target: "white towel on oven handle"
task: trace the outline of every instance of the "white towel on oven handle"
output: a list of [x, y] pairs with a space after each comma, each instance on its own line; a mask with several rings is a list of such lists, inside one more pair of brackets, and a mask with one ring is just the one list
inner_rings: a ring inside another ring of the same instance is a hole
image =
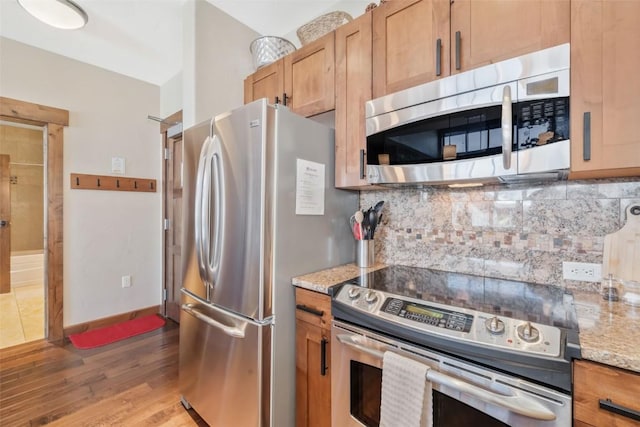
[[432, 391], [431, 382], [426, 379], [427, 372], [430, 368], [424, 364], [389, 351], [384, 353], [383, 364], [380, 427], [432, 427]]

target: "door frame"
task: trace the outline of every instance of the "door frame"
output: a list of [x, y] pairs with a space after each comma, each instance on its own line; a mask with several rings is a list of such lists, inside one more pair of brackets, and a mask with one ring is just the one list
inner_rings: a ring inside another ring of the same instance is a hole
[[168, 160], [166, 154], [169, 149], [169, 141], [173, 138], [169, 135], [169, 131], [174, 126], [182, 123], [183, 118], [182, 109], [163, 119], [160, 124], [160, 132], [162, 136], [162, 209], [163, 220], [162, 245], [162, 292], [163, 297], [162, 306], [162, 312], [163, 316], [168, 317], [178, 322], [179, 312], [176, 314], [176, 307], [168, 307], [168, 305], [174, 303], [172, 294], [173, 288], [168, 282], [167, 267], [167, 234], [169, 230], [164, 227], [165, 219], [169, 218], [168, 211], [171, 208], [167, 196], [167, 176], [168, 170], [167, 166]]
[[34, 125], [43, 127], [46, 137], [46, 192], [47, 196], [46, 227], [47, 244], [45, 285], [47, 294], [45, 311], [46, 323], [45, 336], [48, 341], [59, 341], [64, 338], [63, 321], [63, 147], [64, 143], [63, 130], [69, 123], [69, 112], [66, 110], [8, 98], [0, 97], [0, 119], [6, 121]]

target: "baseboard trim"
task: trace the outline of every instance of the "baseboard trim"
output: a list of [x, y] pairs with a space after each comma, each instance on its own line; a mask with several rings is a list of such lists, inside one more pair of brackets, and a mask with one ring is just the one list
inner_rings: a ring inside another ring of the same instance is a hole
[[97, 319], [87, 322], [64, 327], [64, 336], [66, 337], [70, 335], [85, 332], [94, 329], [113, 325], [125, 321], [153, 314], [160, 314], [161, 305], [157, 305], [129, 312], [103, 318]]

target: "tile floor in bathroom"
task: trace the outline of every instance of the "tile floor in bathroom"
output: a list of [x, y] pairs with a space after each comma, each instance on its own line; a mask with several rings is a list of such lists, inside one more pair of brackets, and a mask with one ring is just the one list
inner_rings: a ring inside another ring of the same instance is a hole
[[0, 294], [0, 348], [8, 347], [19, 344], [44, 338], [44, 288], [43, 284], [30, 285], [14, 287], [10, 293]]

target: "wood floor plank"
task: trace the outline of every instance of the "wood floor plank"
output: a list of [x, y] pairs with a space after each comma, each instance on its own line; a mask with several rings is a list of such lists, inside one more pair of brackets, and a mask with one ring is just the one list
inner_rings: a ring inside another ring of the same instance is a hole
[[69, 341], [56, 345], [43, 341], [33, 342], [0, 350], [0, 427], [26, 426], [154, 426], [207, 426], [194, 410], [187, 411], [181, 404], [178, 386], [178, 356], [179, 326], [168, 319], [164, 328], [102, 347], [86, 350], [77, 350]]

